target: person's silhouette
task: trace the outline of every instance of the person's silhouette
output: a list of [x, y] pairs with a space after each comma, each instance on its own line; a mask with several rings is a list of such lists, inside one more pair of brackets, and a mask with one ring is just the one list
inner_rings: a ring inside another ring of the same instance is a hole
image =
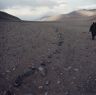
[[92, 36], [92, 40], [96, 39], [95, 38], [96, 32], [96, 22], [92, 22], [94, 23], [90, 26], [89, 32], [91, 32]]

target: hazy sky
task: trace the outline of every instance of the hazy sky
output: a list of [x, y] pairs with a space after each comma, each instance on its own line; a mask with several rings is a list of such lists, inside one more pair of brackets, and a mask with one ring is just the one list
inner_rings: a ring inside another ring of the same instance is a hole
[[96, 0], [0, 0], [0, 10], [7, 12], [10, 14], [14, 15], [22, 19], [29, 20], [33, 20], [39, 18], [43, 16], [52, 15], [60, 14], [64, 14], [74, 10], [83, 9], [96, 8]]

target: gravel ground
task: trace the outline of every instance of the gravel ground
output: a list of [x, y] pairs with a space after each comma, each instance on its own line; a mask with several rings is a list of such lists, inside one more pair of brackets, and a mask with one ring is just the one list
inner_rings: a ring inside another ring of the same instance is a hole
[[30, 22], [24, 21], [26, 22], [0, 22], [0, 75], [0, 95], [96, 95], [96, 40], [92, 41], [91, 39], [91, 35], [89, 32], [89, 28], [91, 24], [91, 21], [82, 18], [76, 19], [77, 18], [73, 19], [69, 18], [71, 19], [67, 19], [63, 22]]

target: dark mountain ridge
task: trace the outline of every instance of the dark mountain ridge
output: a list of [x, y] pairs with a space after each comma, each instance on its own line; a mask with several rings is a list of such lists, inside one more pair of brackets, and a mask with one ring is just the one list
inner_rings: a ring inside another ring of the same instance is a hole
[[21, 19], [19, 19], [19, 18], [9, 14], [5, 12], [0, 11], [0, 21], [21, 21]]

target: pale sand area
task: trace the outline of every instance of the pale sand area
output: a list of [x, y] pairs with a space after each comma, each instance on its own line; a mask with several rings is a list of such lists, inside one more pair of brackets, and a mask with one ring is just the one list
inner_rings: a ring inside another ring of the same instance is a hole
[[[5, 91], [9, 89], [11, 85], [11, 89], [15, 94], [16, 95], [96, 95], [95, 91], [92, 90], [96, 88], [96, 83], [93, 82], [96, 77], [96, 40], [92, 41], [91, 38], [91, 33], [89, 33], [89, 28], [92, 23], [92, 21], [88, 18], [70, 18], [66, 19], [62, 22], [22, 22], [0, 22], [0, 57], [0, 78], [0, 87], [1, 91], [0, 92], [1, 94]], [[46, 64], [47, 72], [47, 73], [45, 77], [41, 76], [39, 72], [37, 70], [34, 75], [31, 75], [26, 78], [25, 77], [21, 86], [17, 88], [13, 86], [15, 80], [17, 76], [21, 74], [30, 67], [32, 67], [34, 64], [37, 69], [39, 67], [41, 63], [42, 63]], [[45, 81], [49, 82], [47, 86], [46, 85]], [[93, 83], [88, 82], [92, 80]], [[95, 84], [95, 86], [91, 85]]]

